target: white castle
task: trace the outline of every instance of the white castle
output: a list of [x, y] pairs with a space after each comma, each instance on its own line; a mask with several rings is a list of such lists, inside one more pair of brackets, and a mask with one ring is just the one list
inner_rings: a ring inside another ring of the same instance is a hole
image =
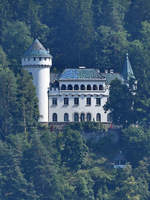
[[38, 39], [36, 39], [25, 53], [22, 59], [22, 65], [28, 72], [32, 74], [33, 78], [33, 82], [36, 88], [37, 98], [38, 96], [39, 104], [40, 122], [71, 122], [92, 121], [106, 123], [110, 122], [110, 116], [109, 112], [105, 113], [103, 106], [105, 105], [109, 96], [109, 87], [111, 81], [117, 78], [122, 81], [126, 82], [132, 77], [134, 77], [133, 71], [127, 55], [122, 75], [118, 73], [114, 73], [113, 70], [105, 70], [105, 73], [101, 73], [98, 69], [90, 68], [86, 68], [82, 66], [78, 68], [72, 68], [66, 69], [60, 74], [55, 74], [50, 72], [52, 65], [52, 57], [49, 51], [45, 49]]

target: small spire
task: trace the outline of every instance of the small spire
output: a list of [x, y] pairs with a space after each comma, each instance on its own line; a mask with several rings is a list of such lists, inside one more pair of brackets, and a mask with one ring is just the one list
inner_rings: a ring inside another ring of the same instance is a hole
[[126, 60], [124, 66], [122, 75], [125, 81], [129, 81], [131, 78], [135, 79], [135, 78], [132, 68], [128, 55], [128, 51], [126, 54]]

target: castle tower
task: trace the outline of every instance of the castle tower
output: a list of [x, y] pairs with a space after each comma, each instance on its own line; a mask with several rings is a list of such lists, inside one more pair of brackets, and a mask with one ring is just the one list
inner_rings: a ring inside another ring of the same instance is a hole
[[39, 102], [39, 111], [40, 115], [39, 122], [48, 122], [48, 91], [50, 80], [50, 68], [52, 65], [52, 57], [49, 52], [49, 51], [45, 49], [43, 45], [40, 43], [38, 39], [36, 39], [25, 53], [22, 58], [22, 65], [28, 72], [32, 74], [33, 78], [33, 84], [34, 84], [36, 88], [36, 92]]

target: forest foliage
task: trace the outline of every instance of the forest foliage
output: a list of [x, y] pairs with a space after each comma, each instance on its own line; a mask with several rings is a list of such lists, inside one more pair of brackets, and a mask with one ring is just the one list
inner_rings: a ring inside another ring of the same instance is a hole
[[[149, 110], [150, 106], [150, 84], [149, 80], [150, 74], [150, 4], [149, 0], [41, 0], [17, 0], [13, 1], [7, 0], [0, 0], [0, 200], [80, 200], [146, 200], [150, 199], [150, 130], [149, 126], [150, 118]], [[50, 130], [38, 123], [38, 104], [31, 76], [20, 68], [20, 58], [35, 38], [38, 38], [50, 52], [53, 56], [53, 66], [59, 71], [66, 67], [75, 67], [79, 65], [98, 68], [102, 71], [106, 68], [113, 68], [117, 72], [121, 72], [123, 68], [123, 63], [126, 52], [128, 52], [137, 81], [137, 88], [136, 95], [130, 87], [127, 87], [116, 80], [111, 84], [110, 91], [110, 97], [105, 109], [110, 109], [112, 113], [114, 123], [123, 127], [120, 132], [120, 138], [118, 143], [114, 144], [110, 136], [105, 133], [102, 126], [96, 127], [95, 123], [79, 124], [75, 124], [60, 131]], [[113, 164], [113, 155], [122, 150], [128, 163], [124, 169], [114, 169]], [[99, 129], [99, 134], [104, 136], [97, 140], [85, 140], [82, 133], [85, 129], [94, 132]], [[118, 91], [121, 97], [120, 103], [115, 95]]]

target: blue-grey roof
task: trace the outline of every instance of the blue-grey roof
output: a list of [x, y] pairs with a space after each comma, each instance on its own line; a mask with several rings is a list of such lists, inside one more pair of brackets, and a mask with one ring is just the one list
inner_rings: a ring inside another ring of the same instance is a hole
[[124, 66], [122, 75], [125, 81], [129, 81], [131, 78], [135, 79], [135, 77], [131, 66], [128, 56], [128, 52], [126, 55], [126, 60]]
[[61, 75], [60, 76], [59, 80], [102, 80], [106, 78], [104, 77], [100, 74], [99, 70], [95, 69], [92, 69], [80, 68], [78, 69], [65, 69]]
[[102, 73], [102, 74], [106, 79], [107, 84], [108, 84], [112, 83], [110, 82], [116, 79], [121, 80], [119, 81], [123, 81], [123, 77], [118, 73]]
[[44, 47], [40, 42], [37, 38], [27, 50], [24, 54], [23, 58], [24, 57], [52, 57], [50, 54]]

